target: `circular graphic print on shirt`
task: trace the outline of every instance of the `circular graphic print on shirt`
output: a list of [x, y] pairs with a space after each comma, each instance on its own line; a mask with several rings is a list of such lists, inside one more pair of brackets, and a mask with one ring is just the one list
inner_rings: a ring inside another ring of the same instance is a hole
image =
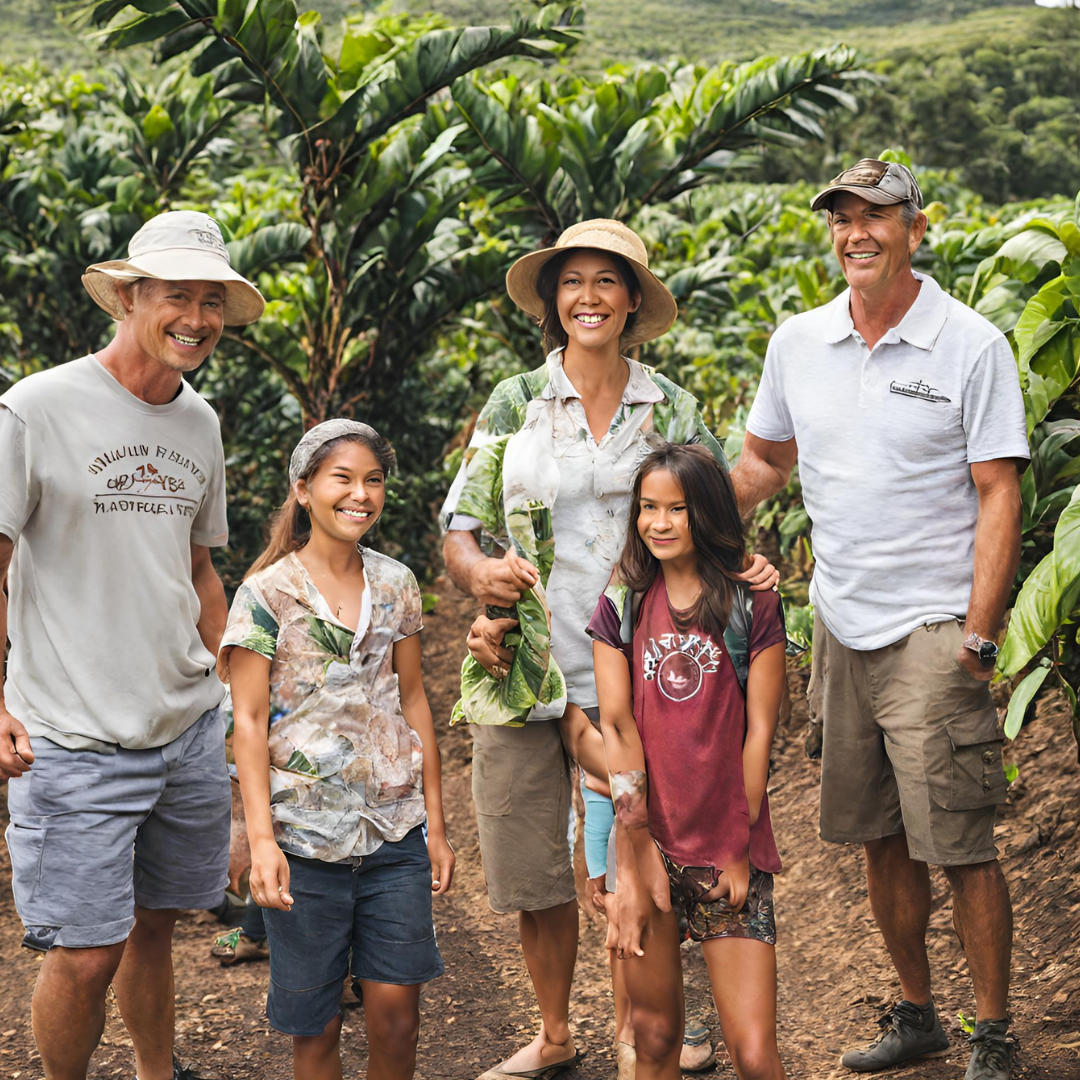
[[702, 668], [696, 658], [683, 652], [671, 652], [661, 661], [657, 673], [657, 682], [660, 690], [670, 701], [682, 702], [692, 698], [700, 689], [703, 679]]

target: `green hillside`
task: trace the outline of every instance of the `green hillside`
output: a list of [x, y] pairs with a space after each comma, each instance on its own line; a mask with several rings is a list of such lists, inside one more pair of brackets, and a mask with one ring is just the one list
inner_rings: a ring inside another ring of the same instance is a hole
[[[860, 93], [860, 115], [840, 117], [829, 125], [826, 141], [793, 151], [770, 151], [748, 179], [770, 181], [835, 172], [837, 164], [891, 146], [904, 150], [920, 165], [954, 170], [958, 180], [995, 203], [1070, 191], [1080, 170], [1080, 10], [1053, 11], [997, 0], [642, 0], [583, 0], [586, 34], [565, 64], [573, 74], [592, 77], [615, 65], [680, 57], [711, 65], [723, 59], [788, 54], [842, 42], [856, 47], [883, 82]], [[139, 77], [151, 78], [150, 56], [141, 48], [107, 57], [95, 51], [95, 39], [56, 19], [68, 0], [1, 0], [8, 18], [0, 45], [0, 64], [36, 57], [47, 70], [99, 71], [104, 64], [122, 63]], [[298, 0], [301, 7], [315, 7], [324, 17], [324, 49], [336, 56], [346, 17], [361, 18], [372, 11], [433, 12], [453, 25], [506, 23], [521, 0], [384, 0], [379, 4], [349, 0]], [[512, 65], [529, 78], [541, 71], [532, 60]]]
[[[949, 43], [958, 48], [991, 38], [1022, 34], [1038, 12], [1034, 5], [998, 0], [688, 0], [585, 0], [587, 36], [578, 61], [592, 68], [641, 58], [665, 59], [673, 55], [707, 61], [797, 50], [844, 40], [877, 55], [896, 48], [941, 47], [943, 28], [948, 27]], [[93, 57], [93, 42], [57, 22], [58, 0], [2, 0], [6, 31], [0, 42], [0, 62], [14, 62], [34, 57], [49, 65], [85, 66]], [[504, 0], [391, 0], [394, 8], [412, 11], [435, 11], [456, 24], [506, 21], [514, 5]], [[315, 0], [299, 4], [322, 11], [332, 36], [343, 17], [372, 9], [373, 5], [347, 0]]]
[[[1018, 4], [1013, 0], [875, 0], [636, 0], [585, 0], [587, 36], [580, 58], [603, 65], [640, 58], [665, 59], [673, 55], [712, 62], [722, 58], [745, 58], [822, 46], [842, 40], [878, 54], [899, 45], [939, 44], [944, 26], [949, 26], [949, 38], [961, 41], [1015, 33], [1036, 13], [1032, 4]], [[398, 0], [398, 5], [413, 10], [436, 10], [452, 21], [504, 18], [509, 5], [501, 0]], [[350, 5], [333, 0], [323, 0], [315, 5], [327, 15], [348, 10]]]

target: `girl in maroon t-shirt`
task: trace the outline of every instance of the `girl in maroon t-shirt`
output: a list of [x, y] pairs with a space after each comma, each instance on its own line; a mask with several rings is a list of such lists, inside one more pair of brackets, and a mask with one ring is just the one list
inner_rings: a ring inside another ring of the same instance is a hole
[[734, 605], [744, 612], [746, 602], [732, 578], [743, 566], [744, 540], [734, 492], [726, 472], [703, 447], [666, 445], [644, 459], [632, 491], [635, 512], [613, 586], [604, 593], [590, 622], [603, 735], [617, 817], [617, 900], [619, 944], [634, 1021], [638, 1080], [677, 1080], [684, 998], [678, 942], [686, 936], [702, 943], [725, 1042], [740, 1080], [785, 1080], [776, 1042], [776, 973], [772, 875], [781, 868], [771, 828], [766, 791], [770, 751], [785, 683], [785, 634], [777, 593], [752, 593], [749, 632], [739, 639], [750, 661], [744, 690], [724, 639]]

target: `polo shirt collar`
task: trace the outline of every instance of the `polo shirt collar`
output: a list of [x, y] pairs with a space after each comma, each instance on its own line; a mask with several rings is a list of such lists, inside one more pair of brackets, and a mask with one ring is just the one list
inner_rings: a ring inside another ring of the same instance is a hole
[[[945, 324], [947, 313], [947, 297], [934, 278], [913, 271], [913, 275], [921, 284], [919, 294], [898, 325], [888, 332], [882, 340], [893, 336], [893, 340], [900, 339], [916, 347], [927, 351], [933, 348]], [[855, 333], [850, 311], [850, 287], [826, 306], [826, 329], [824, 338], [827, 343], [834, 344], [841, 342]]]
[[[644, 366], [633, 360], [623, 357], [629, 368], [629, 376], [621, 398], [623, 405], [630, 405], [659, 402], [665, 399], [664, 393], [650, 377]], [[545, 399], [557, 398], [564, 401], [571, 399], [579, 399], [580, 395], [565, 372], [563, 365], [564, 353], [563, 347], [552, 351], [545, 360], [549, 375], [548, 383], [541, 396]]]

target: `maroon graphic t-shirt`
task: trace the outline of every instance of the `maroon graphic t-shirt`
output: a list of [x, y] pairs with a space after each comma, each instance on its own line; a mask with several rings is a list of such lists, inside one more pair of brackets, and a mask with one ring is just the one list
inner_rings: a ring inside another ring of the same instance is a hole
[[[771, 826], [767, 794], [763, 798], [759, 818], [751, 829], [744, 780], [742, 754], [746, 731], [745, 698], [722, 638], [718, 642], [696, 627], [682, 632], [675, 626], [662, 573], [642, 598], [631, 647], [621, 640], [619, 612], [607, 594], [601, 597], [588, 628], [590, 636], [627, 654], [632, 678], [634, 715], [643, 745], [648, 779], [649, 831], [666, 856], [678, 866], [723, 869], [734, 864], [749, 850], [750, 862], [760, 870], [774, 873], [782, 869]], [[770, 591], [752, 593], [753, 618], [749, 649], [751, 663], [762, 650], [785, 641], [778, 594]]]

